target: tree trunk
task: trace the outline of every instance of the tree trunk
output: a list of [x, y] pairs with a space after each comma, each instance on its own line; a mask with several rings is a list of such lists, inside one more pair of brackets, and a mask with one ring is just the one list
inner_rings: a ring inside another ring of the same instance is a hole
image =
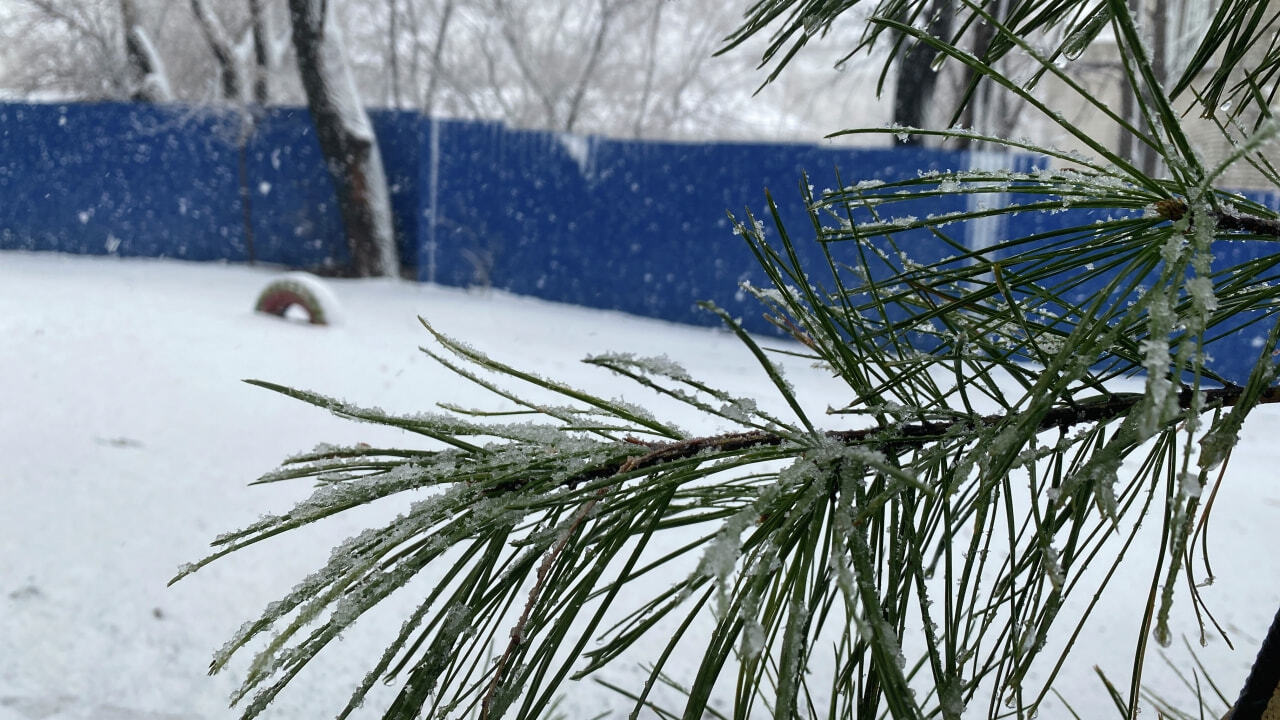
[[384, 170], [370, 121], [360, 102], [334, 15], [334, 3], [323, 0], [289, 0], [293, 39], [301, 79], [321, 149], [336, 190], [355, 275], [362, 276], [398, 275], [398, 261], [391, 218], [389, 196]]
[[399, 7], [398, 0], [389, 0], [389, 19], [387, 57], [390, 79], [390, 88], [389, 97], [391, 108], [400, 109], [401, 105], [401, 84], [399, 62], [399, 44], [398, 40], [399, 26]]
[[430, 75], [423, 105], [425, 115], [429, 117], [434, 113], [434, 105], [440, 78], [444, 45], [446, 41], [449, 26], [454, 9], [454, 0], [446, 0], [437, 29], [435, 44], [432, 51]]
[[243, 102], [242, 83], [238, 66], [228, 38], [220, 20], [210, 12], [203, 0], [190, 0], [192, 12], [218, 66], [224, 98], [233, 103]]
[[[925, 43], [909, 40], [898, 66], [893, 115], [896, 124], [906, 127], [927, 128], [929, 106], [932, 101], [937, 75], [932, 65], [937, 53]], [[949, 39], [954, 13], [954, 2], [935, 2], [925, 12], [929, 14], [927, 29], [930, 34]], [[906, 144], [918, 145], [925, 143], [922, 136], [913, 135], [904, 140]], [[911, 18], [901, 18], [909, 22]]]
[[267, 42], [265, 23], [260, 0], [248, 0], [254, 55], [253, 101], [256, 105], [265, 106], [269, 99], [268, 76], [270, 63]]
[[601, 16], [588, 56], [582, 65], [582, 71], [569, 102], [563, 126], [564, 132], [573, 132], [580, 113], [585, 94], [600, 61], [605, 42], [609, 34], [616, 6], [610, 4], [609, 0], [600, 0], [599, 4]]
[[[1157, 6], [1153, 7], [1149, 15], [1151, 26], [1150, 50], [1152, 63], [1152, 69], [1157, 80], [1162, 84], [1168, 83], [1168, 59], [1170, 51], [1169, 14], [1168, 9]], [[1166, 173], [1158, 153], [1144, 145], [1144, 152], [1141, 159], [1143, 172], [1154, 177]]]
[[125, 45], [125, 52], [128, 71], [128, 89], [131, 99], [138, 102], [166, 102], [172, 100], [172, 95], [163, 63], [146, 33], [140, 25], [137, 9], [133, 0], [120, 0], [121, 19]]

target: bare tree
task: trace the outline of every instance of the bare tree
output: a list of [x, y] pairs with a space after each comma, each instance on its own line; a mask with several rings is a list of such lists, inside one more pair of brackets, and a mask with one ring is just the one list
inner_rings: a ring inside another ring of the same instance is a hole
[[[10, 0], [6, 22], [0, 25], [0, 87], [32, 96], [83, 99], [170, 99], [182, 102], [244, 102], [243, 91], [252, 77], [254, 102], [266, 103], [269, 81], [280, 88], [275, 99], [286, 102], [302, 100], [296, 80], [288, 77], [282, 59], [290, 44], [287, 31], [281, 39], [270, 36], [271, 16], [288, 19], [282, 0], [193, 0], [189, 3], [174, 3], [169, 0]], [[229, 82], [239, 83], [240, 92], [227, 92]], [[195, 23], [185, 15], [191, 10]]]
[[[244, 53], [252, 58], [249, 73], [254, 77], [252, 99], [255, 104], [265, 105], [271, 102], [289, 104], [301, 102], [305, 99], [298, 85], [298, 75], [295, 65], [287, 58], [292, 51], [292, 26], [287, 5], [279, 0], [248, 0], [247, 37], [244, 42], [252, 46]], [[280, 12], [276, 13], [269, 12], [274, 8]]]
[[[4, 53], [8, 87], [25, 94], [42, 93], [88, 97], [125, 97], [127, 83], [118, 32], [120, 18], [118, 8], [108, 10], [103, 0], [76, 4], [53, 0], [28, 0], [14, 6], [10, 16], [0, 29], [5, 38], [0, 47]], [[56, 36], [62, 52], [50, 52]]]
[[401, 10], [399, 0], [387, 0], [389, 17], [388, 28], [387, 66], [389, 70], [390, 82], [390, 95], [389, 100], [391, 107], [397, 108], [401, 107], [401, 89], [398, 42]]
[[[732, 117], [731, 96], [749, 97], [750, 91], [721, 80], [750, 66], [740, 58], [710, 58], [719, 42], [738, 17], [722, 3], [696, 0], [674, 4], [661, 0], [552, 0], [536, 3], [507, 0], [393, 0], [399, 16], [396, 35], [400, 97], [413, 99], [418, 107], [455, 116], [500, 118], [516, 126], [649, 137], [696, 134], [711, 126], [720, 109]], [[368, 81], [386, 81], [386, 60], [366, 52], [355, 59]], [[392, 3], [383, 4], [382, 31], [390, 30]], [[368, 46], [374, 38], [362, 34], [361, 44]], [[395, 90], [384, 85], [388, 97], [395, 98]]]
[[159, 54], [141, 24], [134, 0], [120, 0], [119, 4], [124, 37], [125, 55], [129, 72], [128, 81], [131, 99], [136, 101], [155, 102], [164, 102], [172, 100], [173, 96], [166, 71]]
[[661, 3], [653, 5], [646, 25], [646, 40], [644, 48], [643, 79], [640, 96], [632, 126], [632, 134], [637, 137], [641, 136], [654, 88], [655, 73], [658, 59], [657, 54], [659, 34], [661, 29], [663, 12], [667, 5]]
[[[855, 113], [873, 112], [852, 73], [832, 74], [830, 62], [815, 61], [752, 100], [749, 53], [712, 57], [721, 40], [739, 21], [739, 7], [716, 0], [409, 0], [326, 0], [341, 20], [350, 66], [366, 99], [451, 117], [498, 119], [516, 126], [643, 137], [814, 137]], [[135, 8], [132, 24], [150, 35], [134, 41], [142, 59], [164, 60], [174, 101], [201, 103], [302, 103], [306, 97], [291, 57], [289, 4], [280, 0], [11, 0], [15, 19], [0, 26], [0, 87], [42, 97], [127, 99], [141, 86], [126, 59], [121, 2]]]
[[[594, 0], [586, 8], [567, 2], [558, 3], [548, 15], [544, 6], [522, 3], [517, 6], [505, 0], [492, 0], [489, 9], [497, 25], [488, 52], [509, 58], [517, 71], [523, 93], [536, 110], [532, 117], [521, 118], [522, 123], [569, 132], [573, 131], [581, 118], [585, 97], [592, 86], [598, 84], [605, 46], [614, 30], [622, 4], [619, 0]], [[549, 29], [539, 36], [539, 28]], [[496, 64], [490, 61], [489, 66], [496, 69]]]
[[[609, 87], [627, 87], [627, 105], [635, 108], [628, 130], [635, 137], [695, 136], [699, 128], [712, 126], [730, 133], [740, 104], [748, 98], [750, 85], [728, 81], [732, 77], [749, 71], [751, 67], [744, 57], [712, 57], [723, 38], [738, 19], [736, 13], [721, 3], [694, 2], [682, 4], [655, 2], [648, 4], [647, 33], [630, 37], [629, 61], [610, 74]], [[626, 66], [635, 67], [639, 72], [625, 71]]]
[[386, 92], [395, 106], [407, 105], [419, 108], [430, 116], [440, 85], [440, 71], [444, 49], [450, 37], [450, 28], [455, 17], [456, 0], [387, 0], [388, 15], [387, 22], [388, 44], [387, 61], [390, 83]]
[[567, 105], [562, 129], [568, 133], [574, 130], [581, 112], [584, 97], [587, 91], [592, 77], [599, 66], [605, 43], [612, 31], [618, 6], [608, 0], [598, 0], [599, 11], [598, 22], [592, 35], [589, 53], [582, 65], [581, 71], [573, 86]]
[[238, 103], [243, 101], [243, 85], [237, 60], [234, 54], [231, 42], [221, 21], [211, 13], [204, 0], [190, 0], [191, 10], [217, 64], [222, 88], [223, 98], [231, 102]]
[[430, 74], [422, 106], [425, 113], [431, 115], [434, 109], [436, 96], [440, 81], [443, 53], [448, 35], [448, 31], [454, 12], [455, 4], [454, 0], [446, 0], [441, 13], [432, 50], [430, 68]]
[[[938, 53], [923, 43], [909, 42], [904, 45], [898, 67], [894, 103], [894, 122], [906, 127], [925, 127], [929, 125], [927, 117], [938, 75], [932, 65]], [[946, 0], [932, 3], [926, 11], [928, 15], [926, 25], [930, 34], [934, 36], [949, 36], [955, 11], [955, 4]], [[905, 140], [909, 144], [923, 144], [923, 136], [911, 135]], [[900, 19], [909, 23], [915, 20], [904, 13]]]
[[323, 154], [337, 193], [351, 255], [353, 272], [360, 276], [393, 275], [398, 273], [398, 262], [391, 220], [389, 194], [379, 151], [369, 118], [361, 105], [331, 3], [324, 0], [289, 0], [293, 40], [301, 80]]
[[260, 0], [248, 0], [248, 4], [252, 37], [254, 61], [253, 84], [253, 102], [260, 106], [268, 104], [269, 99], [269, 89], [268, 80], [269, 70], [271, 66], [265, 18]]

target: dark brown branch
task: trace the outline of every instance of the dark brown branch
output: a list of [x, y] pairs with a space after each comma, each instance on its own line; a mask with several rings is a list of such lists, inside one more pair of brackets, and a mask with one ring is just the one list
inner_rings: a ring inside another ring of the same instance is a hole
[[[782, 445], [787, 438], [763, 430], [694, 438], [672, 443], [649, 443], [650, 452], [596, 467], [568, 480], [567, 485], [572, 487], [591, 480], [653, 467], [692, 457], [704, 451], [731, 452], [753, 447]], [[995, 425], [1010, 418], [1004, 413], [939, 421], [924, 421], [887, 429], [878, 427], [827, 432], [826, 437], [848, 445], [863, 444], [880, 451], [893, 452], [922, 447], [958, 430], [971, 431]], [[1098, 397], [1051, 409], [1040, 420], [1036, 431], [1041, 431], [1118, 419], [1134, 407], [1144, 397], [1140, 392]], [[1232, 386], [1202, 391], [1204, 409], [1234, 406], [1243, 394], [1244, 388]], [[1280, 388], [1269, 388], [1262, 393], [1259, 403], [1280, 403]], [[1191, 407], [1192, 391], [1185, 387], [1179, 395], [1179, 407], [1185, 410]], [[503, 491], [518, 490], [520, 485], [501, 487]]]
[[242, 102], [242, 83], [235, 56], [220, 20], [207, 8], [203, 0], [190, 0], [191, 9], [203, 36], [218, 66], [224, 99], [235, 103]]
[[508, 664], [519, 648], [525, 641], [524, 633], [531, 614], [540, 596], [548, 575], [554, 564], [578, 529], [594, 508], [605, 495], [607, 488], [601, 488], [592, 499], [581, 505], [553, 547], [544, 558], [537, 571], [535, 583], [531, 589], [520, 617], [509, 633], [509, 642], [503, 654], [496, 664], [493, 677], [481, 701], [481, 712], [478, 720], [489, 720], [492, 712], [492, 701], [500, 687]]
[[1280, 237], [1280, 220], [1250, 215], [1239, 214], [1228, 210], [1224, 210], [1217, 213], [1218, 227], [1226, 230], [1273, 237]]
[[249, 10], [254, 56], [253, 102], [260, 106], [265, 106], [269, 100], [268, 73], [270, 62], [267, 44], [266, 29], [262, 6], [262, 0], [249, 0]]
[[[1245, 215], [1229, 209], [1224, 208], [1213, 211], [1218, 230], [1280, 238], [1280, 220], [1252, 215]], [[1155, 210], [1160, 217], [1174, 221], [1179, 220], [1186, 216], [1188, 208], [1184, 201], [1176, 199], [1166, 199], [1155, 203]]]

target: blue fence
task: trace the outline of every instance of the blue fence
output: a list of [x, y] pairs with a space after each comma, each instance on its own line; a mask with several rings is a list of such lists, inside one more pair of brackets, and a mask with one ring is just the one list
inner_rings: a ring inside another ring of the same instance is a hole
[[[744, 219], [746, 209], [767, 220], [766, 189], [774, 193], [785, 225], [797, 233], [799, 247], [812, 261], [823, 262], [799, 188], [805, 173], [816, 188], [839, 187], [838, 175], [887, 179], [914, 176], [918, 171], [969, 167], [966, 153], [908, 149], [836, 149], [802, 145], [657, 143], [558, 136], [552, 133], [512, 131], [493, 124], [442, 123], [439, 132], [438, 198], [434, 242], [426, 240], [418, 266], [423, 277], [454, 285], [488, 281], [512, 291], [576, 304], [611, 308], [691, 323], [719, 322], [694, 307], [697, 300], [714, 300], [757, 330], [765, 327], [757, 304], [736, 291], [743, 280], [767, 286], [766, 279], [743, 240], [732, 233], [727, 210]], [[963, 209], [963, 199], [934, 204], [934, 213]]]
[[[421, 279], [456, 285], [482, 284], [556, 300], [688, 322], [716, 322], [693, 307], [696, 300], [713, 299], [760, 329], [754, 306], [736, 291], [741, 280], [764, 281], [744, 242], [731, 233], [726, 211], [765, 213], [765, 189], [773, 191], [788, 224], [801, 231], [809, 226], [798, 188], [805, 171], [816, 188], [837, 186], [837, 168], [847, 177], [892, 179], [924, 170], [969, 167], [967, 154], [942, 151], [828, 148], [807, 145], [650, 143], [514, 130], [492, 123], [429, 120], [413, 112], [373, 112], [390, 184], [401, 259]], [[259, 111], [250, 128], [240, 112], [106, 103], [59, 105], [0, 105], [0, 247], [87, 253], [266, 262], [310, 268], [344, 264], [347, 258], [337, 206], [306, 111], [292, 107]]]
[[[130, 256], [154, 256], [201, 260], [260, 261], [301, 267], [343, 264], [347, 258], [338, 210], [307, 112], [297, 108], [268, 109], [255, 118], [250, 132], [245, 115], [232, 111], [107, 103], [59, 105], [0, 105], [0, 247]], [[406, 261], [416, 262], [417, 248], [408, 240], [416, 236], [419, 145], [410, 118], [380, 112], [374, 119], [379, 134], [398, 144], [386, 158]]]
[[[737, 290], [743, 280], [763, 285], [766, 280], [743, 240], [732, 234], [726, 211], [766, 216], [765, 189], [771, 191], [805, 261], [823, 263], [799, 190], [804, 173], [815, 189], [841, 185], [841, 178], [895, 180], [923, 171], [968, 168], [978, 164], [968, 153], [905, 148], [860, 149], [778, 144], [696, 144], [626, 141], [509, 129], [493, 122], [433, 121], [414, 112], [372, 112], [390, 182], [396, 230], [403, 264], [419, 278], [451, 285], [481, 284], [555, 300], [692, 323], [715, 324], [715, 318], [694, 308], [699, 300], [714, 300], [754, 330], [768, 329], [755, 302]], [[334, 195], [307, 112], [296, 108], [264, 108], [251, 119], [235, 111], [105, 103], [57, 105], [0, 105], [0, 248], [275, 263], [308, 268], [342, 265], [348, 257]], [[1217, 347], [1236, 376], [1248, 372], [1253, 330]], [[1263, 251], [1233, 242], [1223, 249], [1235, 261]], [[928, 262], [945, 249], [922, 240], [916, 260]], [[924, 210], [939, 213], [963, 209], [963, 199], [949, 199]], [[1030, 170], [1032, 159], [1021, 156], [1014, 163]]]

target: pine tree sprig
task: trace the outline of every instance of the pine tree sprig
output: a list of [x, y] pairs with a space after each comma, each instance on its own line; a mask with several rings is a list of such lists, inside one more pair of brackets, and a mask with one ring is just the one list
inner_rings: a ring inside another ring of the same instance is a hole
[[[1090, 156], [976, 129], [884, 128], [844, 132], [910, 135], [1034, 152], [1031, 170], [951, 169], [813, 191], [803, 179], [804, 241], [770, 193], [764, 215], [729, 216], [768, 282], [742, 287], [792, 345], [779, 352], [815, 363], [843, 384], [842, 395], [813, 403], [789, 383], [773, 353], [726, 311], [706, 303], [764, 372], [777, 412], [693, 376], [669, 358], [603, 354], [585, 360], [716, 425], [716, 431], [693, 434], [631, 402], [603, 397], [506, 363], [422, 323], [432, 339], [425, 355], [486, 391], [496, 406], [397, 415], [270, 382], [253, 383], [349, 419], [409, 431], [426, 449], [320, 446], [292, 457], [259, 481], [310, 480], [317, 488], [295, 506], [215, 539], [210, 556], [180, 571], [180, 577], [242, 548], [376, 501], [405, 498], [399, 517], [351, 537], [322, 566], [244, 626], [213, 659], [215, 671], [252, 652], [237, 698], [254, 718], [345, 630], [392, 594], [417, 594], [404, 624], [353, 692], [343, 718], [363, 702], [379, 679], [401, 683], [383, 717], [545, 717], [569, 680], [590, 677], [660, 637], [638, 683], [619, 692], [634, 708], [667, 717], [718, 717], [717, 696], [732, 700], [732, 717], [999, 717], [1040, 713], [1089, 618], [1132, 555], [1153, 561], [1127, 689], [1103, 680], [1114, 707], [1131, 718], [1144, 700], [1172, 712], [1171, 704], [1142, 691], [1148, 639], [1168, 643], [1198, 541], [1208, 563], [1204, 533], [1214, 494], [1201, 503], [1202, 488], [1217, 474], [1216, 493], [1247, 417], [1260, 405], [1280, 402], [1275, 353], [1280, 345], [1280, 253], [1241, 259], [1215, 252], [1221, 242], [1271, 243], [1280, 238], [1280, 215], [1216, 184], [1239, 162], [1279, 179], [1263, 151], [1278, 129], [1263, 118], [1247, 133], [1237, 112], [1215, 118], [1235, 149], [1213, 162], [1203, 160], [1173, 103], [1187, 89], [1205, 109], [1224, 93], [1244, 93], [1264, 117], [1277, 54], [1254, 69], [1241, 65], [1261, 19], [1242, 3], [1226, 2], [1184, 71], [1222, 57], [1206, 88], [1180, 81], [1167, 93], [1129, 5], [1121, 0], [974, 0], [948, 5], [927, 0], [755, 0], [728, 46], [768, 32], [763, 60], [776, 73], [855, 5], [870, 10], [855, 49], [891, 45], [880, 84], [895, 58], [923, 50], [966, 74], [960, 108], [990, 88], [1075, 140]], [[1109, 27], [1119, 53], [1122, 91], [1132, 93], [1134, 112], [1116, 111], [1063, 68]], [[1211, 344], [1243, 329], [1269, 328], [1247, 373], [1213, 359]], [[1085, 106], [1168, 168], [1163, 177], [1073, 118]], [[957, 29], [937, 32], [929, 13], [954, 9]], [[966, 241], [976, 226], [1006, 233], [991, 243]], [[1067, 98], [1036, 91], [1041, 79], [1053, 79]], [[843, 423], [823, 428], [820, 405]], [[1190, 589], [1199, 627], [1203, 600]], [[1013, 59], [1031, 71], [1013, 78]]]

